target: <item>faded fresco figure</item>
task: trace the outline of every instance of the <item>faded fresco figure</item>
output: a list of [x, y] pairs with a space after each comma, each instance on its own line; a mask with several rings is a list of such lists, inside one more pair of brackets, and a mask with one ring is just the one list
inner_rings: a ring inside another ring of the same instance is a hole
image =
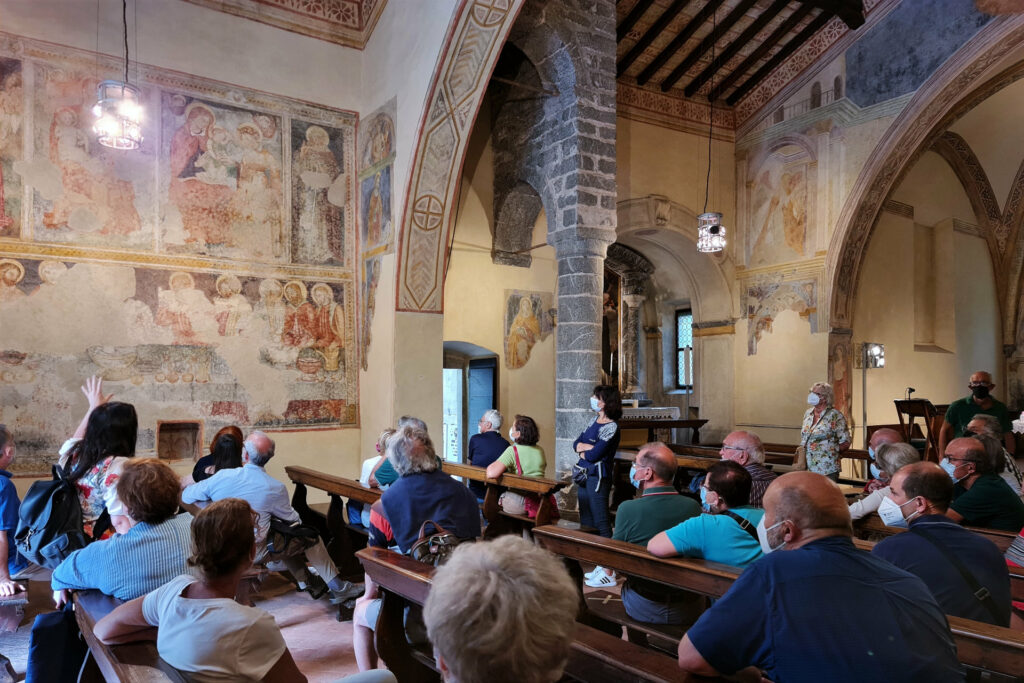
[[293, 260], [306, 263], [325, 263], [333, 259], [343, 261], [344, 246], [342, 236], [340, 209], [328, 200], [328, 191], [342, 170], [329, 146], [330, 140], [328, 132], [320, 126], [310, 125], [305, 132], [305, 139], [299, 150], [294, 173], [298, 196], [294, 199], [300, 207]]
[[238, 170], [238, 189], [231, 201], [229, 208], [229, 217], [235, 223], [234, 228], [252, 236], [250, 243], [258, 255], [268, 255], [260, 253], [263, 245], [270, 244], [274, 256], [281, 256], [284, 252], [283, 222], [278, 198], [281, 194], [281, 182], [280, 167], [276, 159], [263, 148], [262, 135], [256, 124], [243, 124], [237, 127], [237, 139], [242, 152]]
[[213, 316], [217, 326], [217, 332], [219, 336], [237, 336], [246, 326], [253, 309], [245, 297], [241, 294], [242, 286], [238, 278], [232, 274], [225, 274], [217, 278], [215, 287], [219, 296], [213, 303]]
[[777, 157], [773, 155], [774, 167], [765, 170], [758, 176], [751, 205], [753, 233], [756, 237], [748, 253], [751, 264], [759, 264], [789, 261], [806, 255], [806, 241], [807, 189], [805, 165], [787, 166], [783, 169]]
[[13, 162], [21, 157], [21, 142], [23, 95], [21, 64], [15, 60], [0, 60], [0, 74], [3, 74], [0, 90], [0, 234], [17, 235], [19, 231], [21, 202], [20, 196], [21, 186], [20, 175], [13, 173]]
[[9, 302], [22, 298], [26, 294], [17, 286], [24, 277], [25, 271], [24, 266], [18, 261], [11, 259], [2, 259], [0, 262], [0, 302]]
[[167, 196], [179, 210], [188, 243], [213, 244], [229, 244], [230, 227], [227, 207], [233, 193], [232, 188], [223, 184], [209, 182], [200, 177], [206, 171], [198, 163], [207, 151], [210, 136], [216, 121], [213, 110], [195, 100], [185, 109], [185, 121], [174, 133], [170, 143], [170, 168], [171, 178]]
[[328, 371], [336, 371], [341, 361], [345, 343], [345, 329], [344, 308], [334, 300], [334, 291], [325, 283], [316, 283], [311, 290], [311, 294], [315, 307], [313, 315], [312, 326], [314, 341], [313, 346], [324, 356], [324, 369]]
[[284, 295], [286, 303], [285, 321], [281, 339], [282, 343], [289, 347], [300, 348], [311, 346], [316, 339], [313, 332], [315, 313], [313, 305], [307, 300], [307, 290], [305, 284], [298, 280], [294, 280], [287, 283], [284, 287]]
[[233, 190], [237, 189], [237, 177], [238, 171], [236, 160], [238, 153], [237, 145], [232, 141], [229, 131], [219, 126], [214, 126], [211, 131], [207, 143], [207, 150], [196, 160], [196, 165], [204, 170], [196, 174], [196, 179], [209, 184], [223, 185]]
[[195, 288], [195, 281], [190, 273], [179, 271], [171, 274], [169, 278], [169, 290], [159, 290], [157, 314], [155, 320], [156, 324], [170, 328], [173, 334], [173, 344], [197, 345], [202, 343], [201, 335], [203, 327], [199, 320], [211, 314], [213, 307], [203, 292]]
[[533, 308], [533, 303], [530, 297], [524, 295], [518, 302], [518, 311], [508, 330], [506, 345], [506, 364], [508, 368], [513, 369], [523, 368], [529, 359], [532, 348], [540, 339], [541, 335], [540, 324]]

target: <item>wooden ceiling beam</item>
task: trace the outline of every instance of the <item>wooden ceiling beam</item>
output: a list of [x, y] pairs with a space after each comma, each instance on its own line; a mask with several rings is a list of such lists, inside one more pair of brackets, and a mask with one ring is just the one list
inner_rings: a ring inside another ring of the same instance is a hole
[[[719, 66], [725, 65], [769, 23], [773, 19], [788, 5], [789, 0], [776, 0], [770, 7], [765, 10], [729, 45], [721, 53], [716, 60]], [[712, 63], [707, 67], [687, 85], [684, 92], [686, 97], [692, 97], [714, 74], [717, 69], [716, 64]]]
[[639, 0], [617, 28], [617, 40], [620, 41], [624, 38], [651, 6], [655, 0]]
[[657, 19], [641, 38], [617, 64], [617, 76], [621, 77], [625, 72], [643, 53], [668, 25], [682, 10], [688, 4], [689, 0], [675, 0], [671, 6]]
[[687, 41], [720, 7], [725, 0], [710, 0], [682, 30], [652, 61], [638, 76], [637, 83], [643, 85], [670, 59], [680, 50]]
[[708, 97], [709, 101], [715, 101], [734, 83], [745, 75], [769, 50], [780, 42], [798, 23], [812, 12], [814, 8], [808, 4], [802, 4], [793, 12], [738, 66], [709, 92]]
[[832, 15], [826, 12], [822, 12], [774, 56], [763, 65], [755, 74], [740, 85], [736, 89], [726, 100], [730, 106], [734, 105], [779, 65], [807, 41], [831, 19]]
[[811, 5], [820, 9], [824, 12], [837, 16], [852, 30], [857, 29], [865, 23], [865, 14], [862, 0], [798, 0], [798, 2]]
[[[692, 66], [720, 40], [723, 35], [739, 21], [754, 4], [757, 0], [742, 0], [721, 22], [717, 23], [713, 29], [673, 70], [665, 80], [660, 84], [661, 90], [666, 92], [671, 89], [678, 80], [683, 77]], [[719, 64], [723, 63], [718, 59]]]

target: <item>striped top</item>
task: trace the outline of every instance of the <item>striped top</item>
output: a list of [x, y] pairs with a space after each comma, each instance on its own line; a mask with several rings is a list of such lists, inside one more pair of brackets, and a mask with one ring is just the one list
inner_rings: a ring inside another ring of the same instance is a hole
[[192, 548], [190, 532], [192, 517], [189, 513], [182, 513], [159, 524], [138, 523], [125, 534], [117, 534], [105, 540], [94, 542], [70, 555], [53, 572], [51, 584], [53, 590], [68, 589], [95, 589], [122, 600], [130, 600], [149, 593], [177, 576], [190, 573], [187, 564]]

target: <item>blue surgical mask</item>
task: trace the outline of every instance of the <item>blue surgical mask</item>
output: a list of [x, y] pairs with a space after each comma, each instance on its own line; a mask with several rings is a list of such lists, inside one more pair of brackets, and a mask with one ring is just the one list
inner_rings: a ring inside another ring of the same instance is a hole
[[872, 462], [869, 467], [872, 477], [876, 479], [881, 479], [881, 470], [877, 467], [875, 463]]
[[871, 447], [869, 445], [868, 449], [868, 453], [871, 460], [874, 461], [876, 458], [876, 454], [875, 450]]
[[700, 495], [702, 507], [705, 512], [712, 512], [711, 506], [707, 500], [707, 490], [703, 485], [700, 489]]
[[593, 396], [590, 399], [590, 405], [593, 411], [598, 412], [600, 411], [599, 401], [598, 401], [597, 397]]
[[954, 484], [958, 483], [964, 477], [956, 477], [955, 472], [957, 468], [948, 458], [943, 458], [943, 460], [939, 463], [942, 468], [950, 477]]
[[635, 488], [640, 489], [642, 486], [644, 484], [636, 479], [636, 466], [634, 463], [631, 467], [629, 474], [630, 481]]
[[820, 397], [816, 394], [812, 392], [808, 395], [807, 399], [807, 403], [812, 406], [817, 406], [820, 402]]

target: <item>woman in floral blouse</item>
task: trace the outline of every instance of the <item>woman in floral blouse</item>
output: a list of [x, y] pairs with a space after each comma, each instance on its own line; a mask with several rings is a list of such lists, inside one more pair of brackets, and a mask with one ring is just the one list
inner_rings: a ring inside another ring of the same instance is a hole
[[112, 527], [121, 534], [128, 530], [129, 523], [117, 494], [117, 482], [126, 459], [134, 456], [137, 434], [137, 416], [133, 405], [121, 402], [110, 402], [111, 395], [102, 395], [102, 379], [92, 376], [81, 389], [89, 401], [89, 408], [74, 435], [61, 447], [59, 463], [78, 490], [82, 507], [85, 534], [92, 537], [102, 537], [107, 530], [93, 528], [105, 509], [108, 513]]
[[851, 444], [847, 423], [842, 413], [834, 407], [834, 395], [832, 385], [820, 381], [811, 387], [807, 400], [810, 407], [804, 415], [801, 433], [801, 444], [805, 450], [808, 470], [827, 476], [834, 481], [838, 480], [840, 465], [840, 453], [848, 449]]

